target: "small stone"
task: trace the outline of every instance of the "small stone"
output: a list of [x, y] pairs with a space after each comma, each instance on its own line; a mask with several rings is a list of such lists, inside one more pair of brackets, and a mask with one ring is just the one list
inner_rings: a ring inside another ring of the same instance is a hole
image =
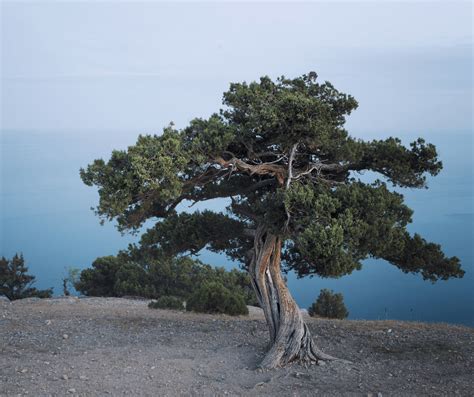
[[64, 380], [68, 380], [69, 379], [67, 375], [62, 375], [62, 379]]
[[392, 331], [392, 329], [388, 329], [387, 333], [391, 333]]
[[68, 339], [69, 337], [69, 335], [68, 334], [64, 334], [62, 335], [63, 339]]
[[24, 368], [26, 369], [23, 369], [19, 372], [24, 373], [28, 372], [28, 369]]
[[50, 320], [46, 320], [45, 323], [47, 325], [51, 325], [52, 321]]
[[153, 370], [157, 367], [153, 366], [149, 369]]
[[83, 375], [82, 375], [78, 377], [80, 378], [78, 379], [83, 380], [88, 380], [88, 377]]
[[69, 390], [68, 388], [68, 393], [72, 393], [70, 394], [76, 393], [76, 389], [72, 388], [70, 388]]

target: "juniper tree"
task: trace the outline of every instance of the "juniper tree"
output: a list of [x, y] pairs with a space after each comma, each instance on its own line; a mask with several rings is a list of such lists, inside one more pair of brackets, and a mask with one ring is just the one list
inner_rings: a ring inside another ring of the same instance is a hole
[[11, 300], [22, 299], [31, 297], [48, 298], [52, 296], [53, 289], [39, 290], [31, 286], [35, 283], [35, 276], [28, 274], [28, 268], [25, 263], [24, 258], [22, 254], [16, 254], [10, 259], [3, 257], [0, 258], [0, 295], [4, 295]]
[[[344, 127], [346, 118], [358, 105], [352, 96], [340, 92], [329, 82], [319, 83], [315, 72], [294, 79], [262, 77], [259, 82], [232, 84], [223, 97], [223, 109], [207, 118], [195, 118], [186, 128], [177, 130], [172, 123], [159, 135], [139, 136], [136, 144], [123, 151], [114, 151], [108, 161], [98, 159], [81, 171], [82, 180], [88, 185], [98, 186], [100, 200], [95, 212], [104, 220], [116, 220], [120, 231], [138, 231], [145, 221], [152, 219], [157, 223], [141, 236], [140, 249], [165, 252], [170, 255], [195, 254], [205, 247], [216, 252], [223, 252], [240, 263], [250, 274], [255, 292], [268, 324], [271, 346], [260, 366], [268, 368], [281, 366], [293, 361], [313, 362], [332, 359], [317, 348], [295, 302], [286, 286], [280, 270], [293, 270], [300, 276], [340, 277], [360, 268], [363, 260], [369, 257], [384, 259], [407, 273], [420, 273], [424, 279], [433, 281], [463, 276], [458, 258], [446, 258], [439, 246], [407, 232], [406, 227], [411, 221], [412, 212], [404, 203], [402, 195], [389, 189], [390, 185], [400, 187], [421, 188], [426, 186], [426, 175], [437, 175], [442, 167], [434, 146], [419, 138], [406, 148], [398, 138], [365, 141], [351, 137]], [[208, 210], [194, 213], [177, 212], [176, 207], [183, 202], [194, 203], [225, 197], [229, 200], [228, 213], [216, 213]], [[359, 173], [366, 169], [380, 175], [380, 180], [370, 183], [362, 182]]]

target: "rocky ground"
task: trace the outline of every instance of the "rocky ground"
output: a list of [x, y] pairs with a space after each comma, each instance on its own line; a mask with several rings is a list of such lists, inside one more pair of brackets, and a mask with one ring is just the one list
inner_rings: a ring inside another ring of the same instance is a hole
[[39, 300], [29, 299], [13, 302], [0, 301], [0, 396], [69, 396], [123, 395], [132, 396], [217, 395], [266, 395], [270, 396], [331, 395], [379, 396], [394, 395], [457, 395], [474, 396], [474, 329], [454, 325], [387, 321], [347, 321], [307, 319], [318, 345], [327, 353], [348, 360], [353, 363], [334, 362], [323, 366], [294, 366], [266, 372], [255, 370], [265, 351], [268, 335], [260, 309], [252, 308], [250, 316], [234, 318], [221, 315], [206, 315], [147, 309], [147, 301], [107, 298], [65, 298]]

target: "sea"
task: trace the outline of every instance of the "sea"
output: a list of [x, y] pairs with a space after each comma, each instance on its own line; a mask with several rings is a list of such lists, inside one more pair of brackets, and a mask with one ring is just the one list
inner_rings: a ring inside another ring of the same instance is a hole
[[[17, 253], [23, 253], [29, 270], [36, 278], [36, 288], [53, 287], [56, 295], [62, 294], [62, 280], [70, 267], [83, 269], [89, 267], [96, 257], [115, 254], [130, 243], [138, 240], [139, 236], [121, 235], [112, 223], [101, 225], [91, 209], [98, 203], [97, 189], [83, 185], [78, 171], [96, 158], [108, 158], [113, 149], [123, 149], [134, 143], [138, 133], [127, 131], [47, 131], [2, 130], [1, 134], [0, 169], [0, 256], [10, 257]], [[419, 233], [428, 240], [440, 244], [447, 255], [459, 257], [466, 273], [463, 278], [433, 283], [423, 280], [420, 275], [406, 274], [383, 260], [368, 259], [361, 270], [337, 279], [324, 279], [317, 277], [299, 279], [292, 273], [288, 274], [288, 285], [299, 306], [306, 309], [316, 298], [323, 287], [342, 293], [351, 319], [395, 319], [411, 321], [441, 322], [474, 326], [474, 277], [473, 254], [474, 250], [473, 187], [473, 140], [471, 131], [448, 133], [430, 133], [429, 141], [437, 145], [444, 168], [439, 175], [428, 180], [429, 189], [402, 189], [407, 205], [415, 211], [409, 231]], [[223, 256], [205, 251], [198, 256], [201, 261], [230, 269], [239, 266]], [[226, 204], [221, 201], [213, 201], [197, 207], [221, 210]], [[189, 210], [185, 204], [180, 210]]]

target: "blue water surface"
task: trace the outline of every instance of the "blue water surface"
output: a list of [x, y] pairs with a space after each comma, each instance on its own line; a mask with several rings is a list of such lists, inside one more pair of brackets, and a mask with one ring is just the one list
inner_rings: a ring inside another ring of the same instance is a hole
[[[138, 238], [130, 235], [122, 236], [110, 223], [100, 227], [98, 219], [89, 208], [98, 202], [97, 190], [84, 185], [79, 178], [79, 169], [99, 157], [108, 158], [112, 149], [121, 149], [133, 144], [137, 134], [129, 132], [91, 132], [1, 131], [1, 174], [0, 255], [10, 257], [17, 252], [23, 252], [31, 273], [35, 275], [39, 288], [54, 287], [56, 295], [62, 292], [61, 281], [67, 267], [86, 268], [97, 257], [116, 253]], [[433, 134], [430, 140], [437, 145], [444, 167], [440, 175], [429, 180], [429, 190], [407, 189], [402, 191], [409, 206], [416, 211], [409, 231], [421, 233], [427, 240], [441, 244], [447, 255], [455, 255], [460, 258], [466, 274], [464, 278], [432, 283], [424, 281], [419, 275], [405, 274], [382, 260], [367, 260], [362, 270], [336, 280], [313, 278], [298, 279], [291, 273], [288, 277], [288, 285], [300, 307], [308, 307], [323, 287], [342, 292], [352, 319], [395, 319], [457, 323], [474, 326], [473, 225], [473, 157], [472, 136], [470, 132], [449, 134]], [[204, 252], [199, 257], [205, 262], [230, 268], [236, 265], [220, 255]], [[224, 207], [223, 202], [213, 202], [208, 205], [217, 209]]]

